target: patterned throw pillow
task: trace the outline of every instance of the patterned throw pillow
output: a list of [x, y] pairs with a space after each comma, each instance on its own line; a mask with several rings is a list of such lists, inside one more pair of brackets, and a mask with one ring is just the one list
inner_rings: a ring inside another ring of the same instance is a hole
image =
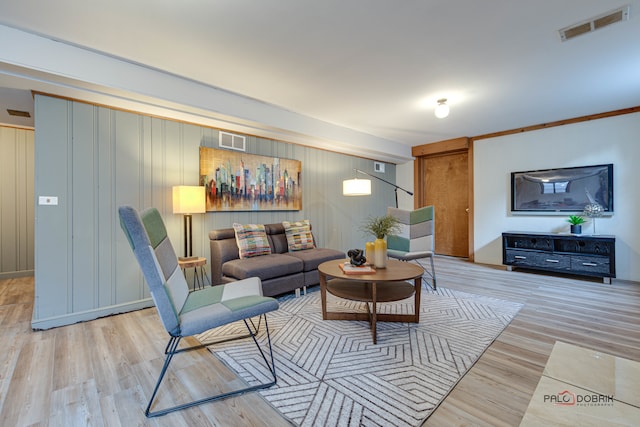
[[239, 249], [239, 253], [240, 259], [243, 259], [257, 256], [271, 254], [271, 250], [264, 225], [260, 224], [242, 224], [234, 223], [233, 226], [235, 233], [237, 245]]
[[282, 224], [285, 230], [288, 245], [288, 249], [290, 252], [307, 249], [311, 249], [315, 248], [311, 231], [310, 220], [304, 220], [296, 222], [283, 221]]

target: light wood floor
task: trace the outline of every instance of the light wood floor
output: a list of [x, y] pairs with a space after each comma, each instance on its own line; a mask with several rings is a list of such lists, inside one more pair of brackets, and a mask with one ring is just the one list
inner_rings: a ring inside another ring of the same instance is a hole
[[[153, 308], [44, 331], [32, 331], [30, 327], [34, 294], [32, 277], [0, 280], [0, 426], [127, 426], [138, 425], [163, 426], [287, 426], [287, 422], [255, 393], [205, 405], [150, 420], [144, 417], [143, 410], [163, 361], [162, 353], [168, 339]], [[522, 310], [426, 422], [425, 426], [518, 426], [539, 380], [554, 343], [558, 340], [634, 360], [640, 361], [640, 284], [613, 280], [613, 285], [605, 285], [597, 281], [528, 273], [478, 265], [457, 259], [438, 257], [435, 264], [440, 286], [524, 303]], [[171, 404], [175, 400], [199, 397], [236, 384], [235, 376], [227, 371], [205, 349], [176, 356], [161, 392], [159, 405]]]

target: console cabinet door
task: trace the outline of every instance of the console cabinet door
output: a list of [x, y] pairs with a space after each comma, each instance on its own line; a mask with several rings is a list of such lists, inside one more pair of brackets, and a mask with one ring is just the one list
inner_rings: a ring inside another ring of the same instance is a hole
[[605, 257], [593, 256], [577, 256], [573, 255], [571, 259], [571, 270], [577, 272], [582, 272], [590, 274], [594, 274], [600, 273], [605, 275], [609, 274], [610, 270], [610, 265], [609, 258]]

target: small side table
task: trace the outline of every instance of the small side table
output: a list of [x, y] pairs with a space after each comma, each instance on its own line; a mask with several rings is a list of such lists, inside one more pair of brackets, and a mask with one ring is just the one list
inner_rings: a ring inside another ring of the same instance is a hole
[[206, 269], [207, 259], [203, 257], [195, 257], [193, 258], [179, 258], [178, 263], [180, 267], [183, 271], [186, 277], [187, 270], [193, 267], [193, 290], [195, 290], [197, 285], [199, 289], [203, 289], [206, 283], [204, 278], [206, 278], [209, 285], [211, 285], [211, 281], [207, 274]]

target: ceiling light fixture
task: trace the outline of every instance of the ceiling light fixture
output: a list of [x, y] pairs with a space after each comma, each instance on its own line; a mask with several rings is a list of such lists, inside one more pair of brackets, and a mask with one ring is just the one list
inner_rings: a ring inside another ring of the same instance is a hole
[[435, 116], [438, 118], [444, 118], [448, 116], [450, 111], [449, 107], [446, 103], [447, 99], [446, 98], [442, 98], [437, 101], [438, 104], [435, 109]]

